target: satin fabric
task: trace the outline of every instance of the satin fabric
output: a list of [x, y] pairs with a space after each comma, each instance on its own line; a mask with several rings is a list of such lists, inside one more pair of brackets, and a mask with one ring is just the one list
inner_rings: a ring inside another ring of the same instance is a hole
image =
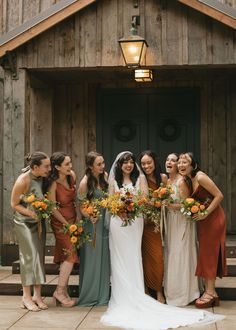
[[[164, 267], [163, 252], [162, 241], [160, 232], [154, 232], [155, 227], [154, 223], [147, 219], [145, 221], [143, 234], [142, 241], [142, 250], [143, 266], [145, 286], [156, 291], [162, 291], [162, 286], [164, 271]], [[153, 181], [147, 180], [149, 188], [155, 190], [159, 188]]]
[[[107, 305], [110, 297], [110, 263], [109, 256], [108, 235], [108, 231], [104, 224], [105, 214], [104, 209], [100, 218], [96, 224], [96, 243], [94, 248], [90, 241], [86, 243], [80, 248], [80, 272], [79, 295], [78, 306], [96, 306]], [[85, 227], [85, 231], [93, 235], [94, 231], [93, 225], [88, 218]], [[100, 189], [96, 189], [94, 198], [99, 198], [104, 194]]]
[[[15, 232], [16, 236], [19, 246], [20, 268], [21, 280], [23, 286], [36, 285], [43, 284], [46, 280], [44, 268], [44, 253], [46, 236], [45, 223], [43, 220], [42, 225], [42, 232], [39, 236], [39, 230], [38, 221], [25, 216], [15, 211], [13, 218]], [[42, 178], [36, 178], [30, 171], [31, 180], [29, 188], [27, 194], [35, 193], [38, 197], [43, 197], [42, 188]]]
[[[70, 237], [69, 233], [65, 234], [63, 231], [63, 224], [54, 217], [52, 217], [51, 222], [51, 226], [53, 230], [56, 240], [54, 255], [54, 263], [60, 263], [66, 260], [68, 262], [74, 263], [78, 263], [77, 249], [75, 252], [73, 245], [70, 241]], [[59, 204], [59, 211], [67, 221], [70, 224], [74, 224], [76, 221], [76, 211], [75, 204], [76, 194], [75, 181], [71, 175], [71, 183], [69, 189], [60, 183], [56, 183], [56, 199]]]
[[[223, 208], [219, 205], [216, 209], [203, 220], [197, 222], [197, 232], [199, 244], [199, 254], [196, 272], [197, 276], [209, 279], [213, 279], [217, 277], [222, 277], [227, 275], [226, 256], [225, 248], [226, 232], [226, 225], [225, 216]], [[204, 202], [208, 199], [209, 203], [214, 197], [205, 189], [204, 189], [200, 184], [192, 195], [192, 197]]]

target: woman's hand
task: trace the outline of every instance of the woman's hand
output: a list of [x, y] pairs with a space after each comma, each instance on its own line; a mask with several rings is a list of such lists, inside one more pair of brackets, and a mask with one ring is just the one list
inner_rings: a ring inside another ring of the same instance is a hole
[[97, 224], [95, 223], [98, 221], [98, 217], [96, 216], [90, 216], [90, 220], [93, 224]]
[[118, 212], [117, 214], [121, 219], [122, 220], [126, 220], [127, 219], [127, 215], [126, 212], [122, 211]]
[[205, 219], [208, 215], [209, 214], [195, 214], [192, 218], [194, 219], [192, 220], [200, 221]]
[[38, 220], [37, 214], [33, 211], [32, 210], [28, 210], [28, 216], [33, 219]]

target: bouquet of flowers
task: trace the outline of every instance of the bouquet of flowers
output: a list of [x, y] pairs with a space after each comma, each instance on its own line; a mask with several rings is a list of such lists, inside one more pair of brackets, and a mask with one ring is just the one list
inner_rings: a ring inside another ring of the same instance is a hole
[[84, 222], [85, 221], [81, 220], [77, 223], [73, 224], [67, 224], [63, 226], [63, 230], [64, 234], [69, 234], [71, 243], [73, 244], [74, 250], [83, 245], [85, 242], [90, 241], [91, 241], [90, 236], [90, 234], [85, 233], [84, 228]]
[[157, 196], [156, 198], [156, 193], [151, 189], [149, 189], [149, 193], [147, 198], [144, 197], [140, 198], [138, 202], [141, 208], [144, 218], [154, 223], [155, 226], [154, 231], [157, 232], [160, 230], [161, 210], [161, 201]]
[[110, 195], [106, 198], [101, 201], [100, 204], [103, 208], [106, 208], [109, 212], [109, 213], [113, 215], [117, 215], [121, 218], [122, 222], [122, 227], [125, 227], [132, 224], [141, 211], [138, 202], [138, 197], [128, 190], [127, 189], [124, 193], [118, 192], [112, 195]]
[[48, 194], [45, 194], [43, 198], [39, 198], [36, 194], [32, 193], [27, 195], [23, 195], [22, 198], [23, 202], [27, 205], [28, 208], [35, 212], [39, 220], [46, 219], [50, 219], [51, 216], [53, 212], [57, 207], [58, 209], [58, 202], [54, 201], [48, 199]]
[[204, 201], [206, 202], [202, 203], [193, 198], [186, 198], [186, 199], [182, 201], [182, 206], [180, 210], [180, 212], [188, 218], [194, 221], [197, 221], [194, 219], [194, 215], [198, 214], [202, 215], [206, 215], [208, 213], [206, 209], [206, 203], [209, 201]]
[[159, 188], [153, 191], [152, 197], [158, 199], [160, 201], [169, 200], [167, 201], [172, 201], [171, 194], [175, 193], [174, 192], [172, 187], [170, 186], [172, 185], [165, 185], [162, 183], [161, 183]]
[[92, 245], [95, 249], [96, 243], [96, 223], [99, 218], [101, 214], [101, 201], [102, 200], [93, 198], [94, 199], [89, 200], [85, 198], [81, 200], [82, 210], [82, 211], [90, 217], [91, 217], [97, 220], [92, 221], [93, 227], [93, 234]]

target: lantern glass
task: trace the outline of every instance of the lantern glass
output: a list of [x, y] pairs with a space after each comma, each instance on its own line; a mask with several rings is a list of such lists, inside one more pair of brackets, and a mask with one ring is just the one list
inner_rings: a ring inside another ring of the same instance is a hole
[[127, 66], [127, 67], [132, 68], [139, 67], [143, 61], [143, 60], [145, 56], [146, 50], [148, 46], [145, 40], [145, 39], [142, 38], [136, 35], [127, 39], [123, 39], [119, 40], [119, 42], [125, 62]]
[[138, 82], [151, 82], [153, 79], [153, 75], [152, 70], [148, 69], [136, 69], [135, 72], [135, 81]]

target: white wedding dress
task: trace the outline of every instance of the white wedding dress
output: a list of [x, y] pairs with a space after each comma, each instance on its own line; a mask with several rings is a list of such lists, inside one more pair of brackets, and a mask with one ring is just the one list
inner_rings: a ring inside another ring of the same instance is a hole
[[[180, 326], [206, 324], [223, 319], [225, 317], [200, 310], [180, 308], [162, 304], [145, 294], [141, 250], [141, 245], [143, 229], [143, 218], [137, 218], [131, 226], [121, 227], [122, 221], [118, 216], [112, 216], [110, 222], [109, 242], [110, 246], [111, 270], [111, 296], [107, 310], [100, 320], [103, 324], [127, 329], [144, 330], [159, 330], [163, 329], [176, 328]], [[139, 191], [139, 185], [137, 181], [136, 187]], [[117, 183], [115, 184], [116, 192], [118, 189]], [[131, 184], [125, 188], [132, 188]]]

